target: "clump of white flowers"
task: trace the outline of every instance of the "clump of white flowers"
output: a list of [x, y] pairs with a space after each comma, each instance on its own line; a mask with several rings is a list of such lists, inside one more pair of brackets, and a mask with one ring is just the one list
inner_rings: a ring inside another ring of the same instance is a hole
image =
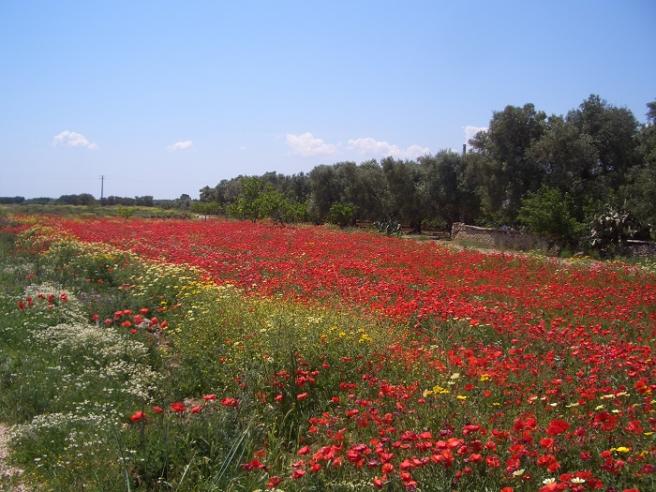
[[65, 323], [34, 332], [31, 337], [36, 343], [48, 345], [51, 350], [62, 355], [67, 354], [76, 354], [78, 360], [86, 366], [81, 377], [75, 378], [75, 384], [84, 385], [85, 381], [103, 381], [107, 387], [106, 393], [120, 392], [132, 395], [145, 402], [150, 402], [160, 380], [161, 376], [151, 368], [148, 362], [148, 349], [143, 343], [129, 338], [115, 331], [86, 324]]

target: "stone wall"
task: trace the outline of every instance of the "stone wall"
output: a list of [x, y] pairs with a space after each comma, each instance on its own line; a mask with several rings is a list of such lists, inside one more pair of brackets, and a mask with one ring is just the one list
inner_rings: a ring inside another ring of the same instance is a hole
[[452, 227], [451, 236], [452, 240], [475, 246], [498, 249], [527, 250], [538, 250], [549, 251], [549, 245], [545, 240], [533, 235], [512, 230], [488, 228], [468, 225], [461, 223], [454, 223]]
[[[505, 250], [541, 250], [553, 254], [558, 252], [551, 250], [547, 241], [537, 236], [509, 229], [497, 229], [473, 226], [462, 223], [454, 223], [451, 232], [451, 239], [458, 242], [468, 245]], [[656, 258], [656, 242], [646, 241], [628, 240], [626, 255], [633, 257]]]
[[656, 258], [656, 242], [644, 241], [633, 240], [629, 240], [627, 243], [628, 254], [633, 257]]

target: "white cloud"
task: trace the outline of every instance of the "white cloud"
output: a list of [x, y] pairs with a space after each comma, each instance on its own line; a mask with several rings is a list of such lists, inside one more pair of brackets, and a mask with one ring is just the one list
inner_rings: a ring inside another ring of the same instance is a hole
[[478, 132], [483, 131], [487, 131], [488, 129], [487, 127], [483, 127], [471, 126], [469, 125], [464, 127], [464, 135], [465, 139], [464, 143], [469, 144], [469, 140], [473, 138]]
[[91, 150], [95, 150], [98, 148], [96, 144], [90, 141], [83, 135], [77, 132], [66, 130], [54, 136], [52, 141], [53, 145], [58, 146], [60, 145], [70, 147], [84, 147]]
[[292, 151], [292, 152], [306, 157], [313, 156], [334, 154], [337, 150], [335, 145], [324, 142], [321, 138], [314, 137], [309, 131], [301, 134], [286, 134], [286, 142]]
[[172, 152], [182, 150], [187, 150], [193, 147], [193, 142], [190, 140], [183, 140], [185, 141], [180, 141], [176, 142], [173, 144], [168, 146], [167, 149]]
[[426, 147], [415, 144], [409, 146], [404, 150], [402, 150], [402, 156], [409, 159], [414, 159], [418, 157], [430, 154], [430, 148]]
[[403, 149], [396, 145], [384, 141], [380, 141], [370, 137], [361, 137], [363, 138], [350, 139], [348, 142], [349, 147], [368, 157], [385, 157], [390, 156], [395, 158], [408, 159], [413, 159], [426, 154], [430, 153], [430, 148], [414, 144]]

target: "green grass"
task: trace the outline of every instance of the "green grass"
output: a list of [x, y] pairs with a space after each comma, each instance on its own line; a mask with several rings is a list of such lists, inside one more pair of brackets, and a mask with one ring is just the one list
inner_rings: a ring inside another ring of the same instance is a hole
[[172, 218], [190, 218], [192, 214], [190, 212], [176, 209], [164, 209], [157, 207], [131, 206], [122, 206], [116, 205], [108, 206], [92, 205], [86, 206], [51, 204], [18, 204], [16, 205], [0, 205], [0, 211], [7, 213], [33, 215], [53, 215], [83, 218], [104, 217], [126, 217], [159, 218], [163, 219]]

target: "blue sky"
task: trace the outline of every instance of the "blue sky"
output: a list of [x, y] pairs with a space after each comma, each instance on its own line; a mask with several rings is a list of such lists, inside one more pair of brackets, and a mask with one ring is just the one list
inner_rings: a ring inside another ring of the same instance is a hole
[[643, 122], [647, 102], [656, 99], [656, 1], [471, 1], [217, 2], [120, 2], [0, 1], [0, 196], [50, 196], [86, 192], [100, 195], [99, 175], [106, 175], [105, 194], [128, 196], [148, 194], [163, 198], [187, 193], [195, 197], [202, 186], [241, 174], [257, 174], [272, 170], [287, 173], [309, 171], [315, 164], [383, 157], [386, 153], [405, 158], [446, 148], [460, 149], [467, 127], [486, 127], [493, 111], [530, 102], [549, 113], [565, 113], [594, 92], [615, 105], [628, 107]]

